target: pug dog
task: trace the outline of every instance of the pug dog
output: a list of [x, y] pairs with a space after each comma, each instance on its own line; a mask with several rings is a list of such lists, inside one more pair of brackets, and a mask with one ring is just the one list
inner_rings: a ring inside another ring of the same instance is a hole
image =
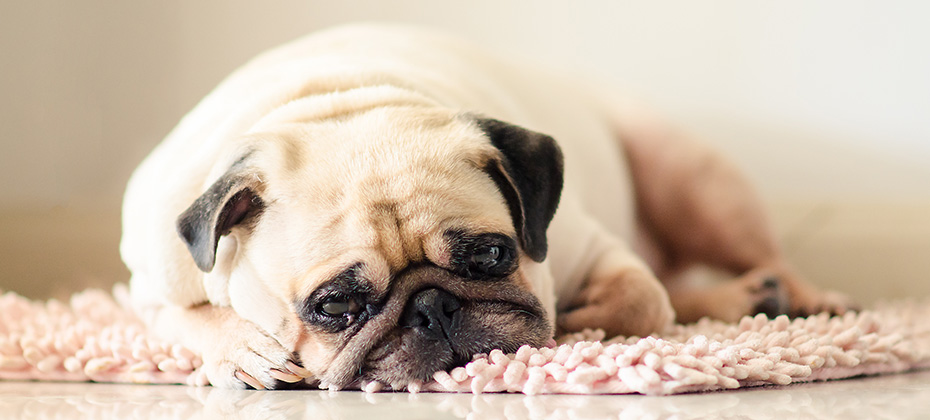
[[[728, 321], [756, 313], [804, 315], [824, 310], [839, 314], [850, 308], [847, 298], [809, 286], [786, 262], [753, 190], [727, 161], [628, 100], [513, 59], [498, 57], [458, 39], [426, 30], [386, 25], [357, 25], [320, 32], [267, 52], [236, 71], [189, 113], [135, 171], [125, 193], [121, 255], [131, 271], [131, 293], [138, 312], [157, 335], [184, 343], [202, 354], [206, 376], [217, 387], [272, 389], [295, 383], [340, 390], [374, 380], [398, 390], [494, 349], [512, 352], [523, 346], [551, 346], [554, 334], [598, 327], [613, 335], [642, 336], [706, 316]], [[685, 280], [696, 266], [727, 272], [733, 279], [704, 287]]]

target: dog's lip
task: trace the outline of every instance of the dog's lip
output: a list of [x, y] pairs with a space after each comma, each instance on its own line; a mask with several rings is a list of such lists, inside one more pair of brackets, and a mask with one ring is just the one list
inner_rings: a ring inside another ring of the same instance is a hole
[[545, 315], [541, 306], [537, 305], [527, 304], [523, 302], [518, 302], [503, 300], [476, 299], [469, 301], [473, 304], [504, 305], [511, 306], [506, 311], [509, 313], [523, 313], [532, 317], [545, 319]]
[[472, 360], [471, 356], [467, 357], [457, 354], [451, 342], [444, 340], [431, 340], [430, 351], [423, 354], [417, 354], [416, 359], [401, 366], [404, 370], [407, 376], [397, 376], [398, 372], [389, 373], [385, 376], [386, 372], [392, 372], [392, 368], [398, 367], [397, 363], [390, 360], [399, 347], [410, 343], [404, 343], [404, 337], [400, 335], [392, 335], [395, 342], [384, 346], [379, 344], [365, 360], [364, 367], [358, 371], [353, 383], [363, 383], [367, 381], [376, 381], [395, 389], [401, 389], [410, 383], [429, 381], [436, 371], [446, 371], [459, 366], [463, 366]]

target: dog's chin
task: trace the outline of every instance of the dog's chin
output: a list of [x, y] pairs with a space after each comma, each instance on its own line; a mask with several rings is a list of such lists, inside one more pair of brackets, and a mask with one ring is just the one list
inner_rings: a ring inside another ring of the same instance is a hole
[[386, 336], [369, 352], [360, 376], [362, 380], [377, 381], [396, 390], [403, 389], [413, 382], [425, 382], [431, 380], [436, 372], [449, 370], [469, 362], [478, 354], [485, 354], [497, 348], [507, 353], [515, 352], [523, 345], [543, 347], [551, 337], [550, 329], [544, 317], [532, 315], [527, 312], [510, 310], [479, 317], [474, 316], [462, 323], [462, 327], [443, 339], [437, 339], [416, 328], [398, 328]]
[[469, 361], [470, 357], [466, 358], [463, 354], [457, 354], [453, 347], [448, 341], [432, 339], [422, 336], [411, 330], [408, 334], [401, 334], [393, 337], [377, 347], [370, 353], [362, 374], [363, 379], [377, 381], [397, 390], [405, 388], [412, 382], [423, 382], [429, 380], [435, 372], [463, 365]]

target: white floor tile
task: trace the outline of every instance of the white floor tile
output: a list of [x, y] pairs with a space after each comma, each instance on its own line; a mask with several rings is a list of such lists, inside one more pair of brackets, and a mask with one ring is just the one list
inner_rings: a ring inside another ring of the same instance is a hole
[[0, 382], [0, 419], [215, 419], [360, 419], [381, 420], [406, 419], [707, 419], [930, 419], [930, 371], [809, 384], [661, 397], [634, 395], [603, 396], [484, 394], [427, 394], [306, 391], [237, 391], [179, 386], [68, 383]]

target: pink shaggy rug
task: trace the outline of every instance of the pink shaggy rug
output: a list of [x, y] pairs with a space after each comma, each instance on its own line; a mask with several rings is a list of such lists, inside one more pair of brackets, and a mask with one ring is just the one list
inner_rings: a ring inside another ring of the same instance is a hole
[[[590, 394], [638, 394], [659, 395], [738, 388], [769, 384], [786, 385], [791, 383], [908, 371], [930, 367], [930, 298], [919, 301], [899, 301], [841, 317], [816, 316], [792, 320], [782, 316], [769, 321], [765, 316], [747, 317], [735, 324], [704, 320], [695, 324], [678, 326], [656, 337], [618, 337], [606, 341], [602, 331], [591, 331], [560, 337], [556, 348], [521, 348], [515, 355], [496, 351], [478, 356], [466, 366], [435, 374], [433, 382], [409, 384], [409, 392], [500, 392]], [[150, 338], [143, 324], [127, 308], [125, 286], [117, 286], [112, 295], [95, 288], [73, 295], [69, 303], [31, 301], [10, 292], [0, 296], [0, 379], [145, 383], [168, 383], [207, 385], [198, 355], [182, 346]], [[359, 384], [368, 393], [383, 390], [379, 383]]]

